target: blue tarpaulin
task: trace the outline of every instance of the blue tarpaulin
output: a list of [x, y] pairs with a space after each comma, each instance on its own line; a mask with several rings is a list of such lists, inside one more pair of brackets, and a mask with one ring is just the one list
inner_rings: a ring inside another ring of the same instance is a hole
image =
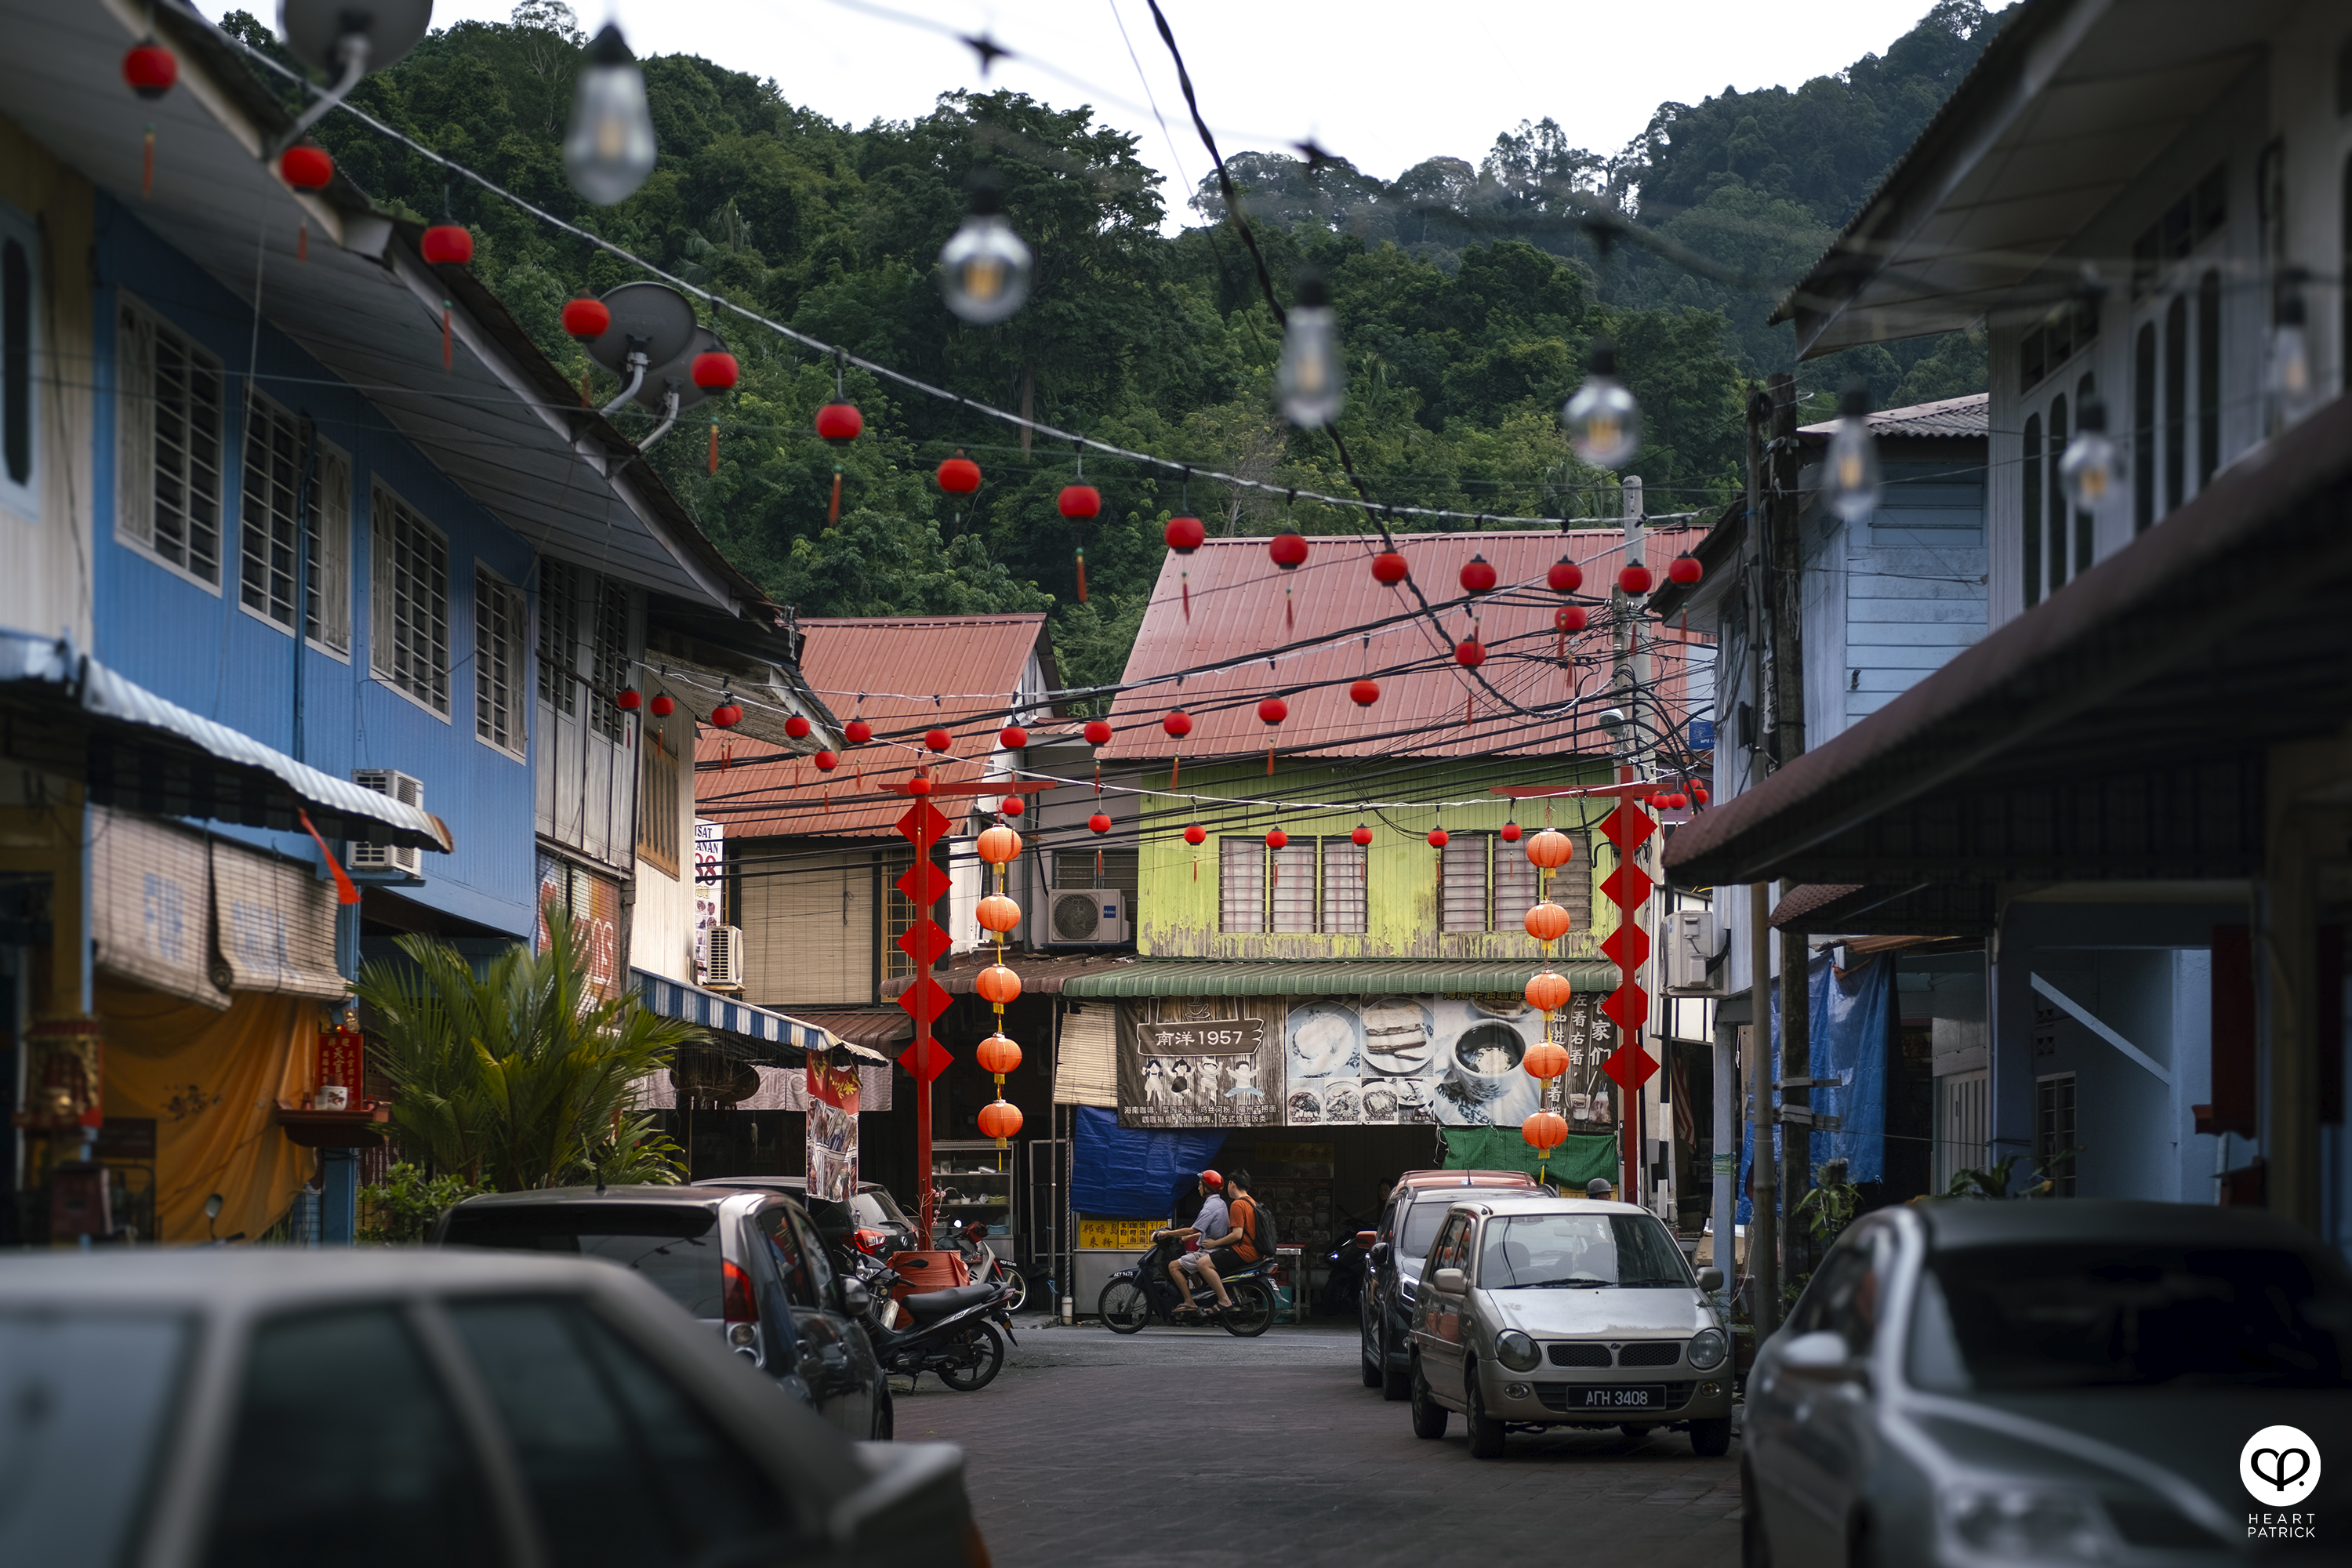
[[[1840, 974], [1825, 953], [1813, 959], [1809, 971], [1810, 1103], [1815, 1113], [1840, 1117], [1840, 1131], [1813, 1131], [1809, 1145], [1814, 1166], [1840, 1157], [1848, 1161], [1848, 1181], [1856, 1184], [1884, 1180], [1885, 1060], [1891, 1015], [1894, 962], [1881, 955]], [[1748, 1176], [1753, 1158], [1752, 1130], [1743, 1132], [1738, 1223], [1749, 1222]], [[1771, 990], [1771, 1079], [1780, 1080], [1780, 989]], [[1781, 1144], [1778, 1125], [1772, 1136], [1776, 1156]], [[1801, 1178], [1804, 1188], [1812, 1184], [1809, 1173]]]
[[1163, 1218], [1170, 1216], [1171, 1194], [1178, 1189], [1179, 1181], [1210, 1166], [1227, 1134], [1222, 1130], [1176, 1131], [1121, 1128], [1115, 1110], [1099, 1107], [1078, 1107], [1074, 1130], [1071, 1207], [1080, 1214], [1100, 1217]]

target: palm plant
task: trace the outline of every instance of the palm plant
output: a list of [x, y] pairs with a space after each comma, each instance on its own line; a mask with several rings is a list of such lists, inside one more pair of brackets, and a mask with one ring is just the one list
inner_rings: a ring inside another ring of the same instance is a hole
[[634, 1111], [634, 1082], [667, 1067], [677, 1049], [706, 1038], [699, 1026], [651, 1015], [633, 992], [607, 1001], [597, 994], [587, 970], [587, 942], [562, 910], [550, 906], [544, 952], [516, 946], [476, 971], [468, 958], [446, 943], [414, 935], [399, 939], [408, 963], [380, 961], [364, 965], [355, 991], [368, 1010], [383, 1070], [394, 1089], [391, 1130], [407, 1158], [473, 1184], [511, 1191], [566, 1184], [590, 1176], [609, 1183], [676, 1182], [675, 1147], [655, 1131], [651, 1114]]

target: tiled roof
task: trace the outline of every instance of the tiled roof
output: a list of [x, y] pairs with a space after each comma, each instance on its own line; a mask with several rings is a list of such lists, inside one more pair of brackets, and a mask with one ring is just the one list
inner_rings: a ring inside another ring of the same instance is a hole
[[[1989, 431], [1989, 393], [1977, 394], [1871, 413], [1866, 417], [1871, 431], [1882, 437], [1985, 437]], [[1834, 420], [1801, 426], [1800, 435], [1827, 437], [1834, 429]]]

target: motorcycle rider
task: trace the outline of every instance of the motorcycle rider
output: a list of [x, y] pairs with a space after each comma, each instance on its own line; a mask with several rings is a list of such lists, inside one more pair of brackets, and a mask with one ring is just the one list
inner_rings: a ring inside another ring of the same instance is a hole
[[1175, 1314], [1180, 1320], [1198, 1317], [1192, 1305], [1192, 1292], [1198, 1284], [1206, 1283], [1215, 1293], [1219, 1310], [1231, 1308], [1232, 1300], [1207, 1249], [1230, 1232], [1227, 1203], [1223, 1194], [1225, 1180], [1216, 1170], [1202, 1170], [1198, 1180], [1203, 1204], [1192, 1225], [1168, 1233], [1180, 1237], [1193, 1233], [1202, 1238], [1202, 1250], [1181, 1253], [1168, 1263], [1167, 1273], [1178, 1294]]
[[1238, 1169], [1225, 1178], [1225, 1187], [1230, 1195], [1227, 1200], [1227, 1228], [1223, 1236], [1202, 1240], [1201, 1257], [1211, 1259], [1205, 1266], [1211, 1279], [1216, 1281], [1221, 1305], [1227, 1305], [1223, 1285], [1215, 1271], [1215, 1258], [1226, 1259], [1228, 1272], [1238, 1272], [1261, 1261], [1254, 1240], [1256, 1229], [1255, 1203], [1250, 1192], [1251, 1178], [1246, 1171]]

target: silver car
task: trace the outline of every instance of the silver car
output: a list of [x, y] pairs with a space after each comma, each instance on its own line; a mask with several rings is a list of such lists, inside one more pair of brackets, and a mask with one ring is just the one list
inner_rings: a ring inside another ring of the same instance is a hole
[[2194, 1564], [2278, 1552], [2297, 1562], [2344, 1562], [2352, 1485], [2352, 1288], [2341, 1260], [2285, 1219], [2250, 1209], [2086, 1200], [1937, 1203], [1883, 1210], [1857, 1221], [1822, 1262], [1787, 1324], [1763, 1346], [1749, 1376], [1741, 1460], [1745, 1564]]
[[1728, 1448], [1733, 1393], [1729, 1340], [1706, 1292], [1721, 1288], [1715, 1269], [1694, 1278], [1673, 1238], [1653, 1215], [1630, 1204], [1541, 1195], [1457, 1202], [1430, 1245], [1413, 1311], [1410, 1397], [1413, 1430], [1422, 1438], [1442, 1438], [1454, 1410], [1465, 1415], [1472, 1455], [1498, 1458], [1509, 1428], [1561, 1426], [1685, 1428], [1699, 1456], [1721, 1456]]

